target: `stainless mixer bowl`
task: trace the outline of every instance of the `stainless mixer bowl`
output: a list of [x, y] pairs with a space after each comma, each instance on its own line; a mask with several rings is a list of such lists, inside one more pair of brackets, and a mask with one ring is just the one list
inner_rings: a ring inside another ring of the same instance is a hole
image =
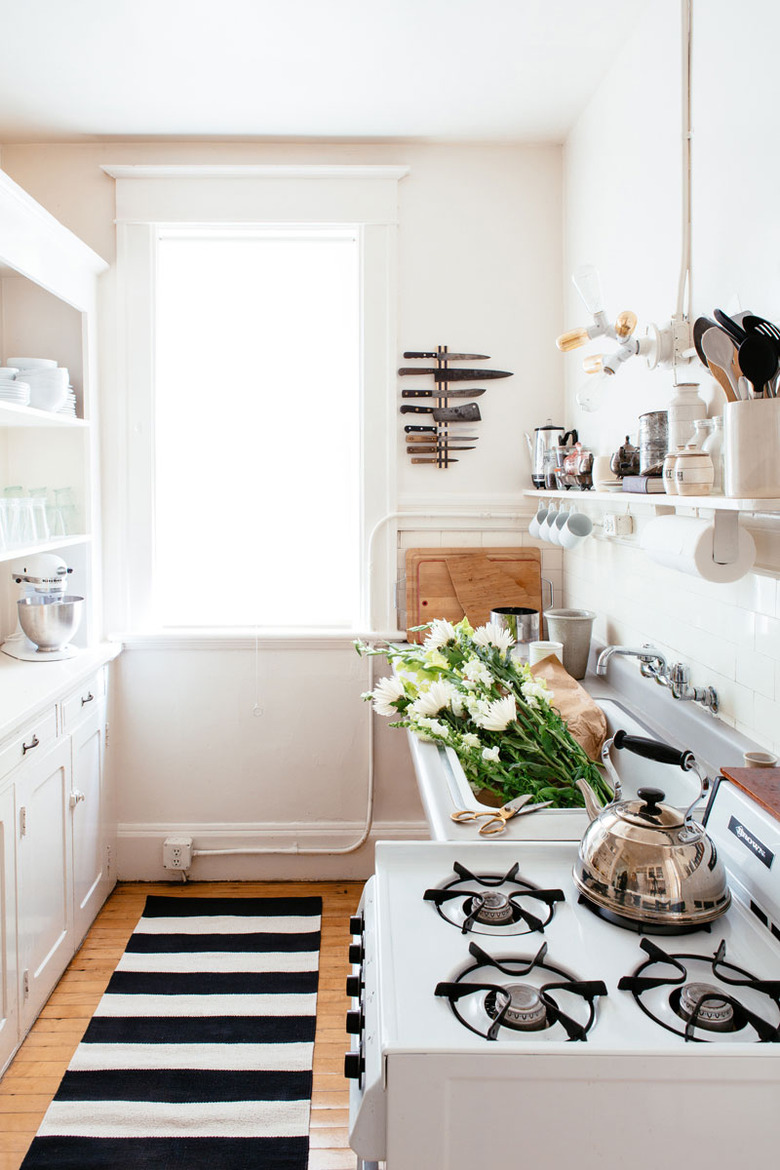
[[20, 625], [27, 638], [43, 652], [53, 652], [61, 649], [66, 645], [77, 629], [80, 623], [84, 601], [83, 597], [73, 595], [43, 596], [22, 598], [17, 602]]

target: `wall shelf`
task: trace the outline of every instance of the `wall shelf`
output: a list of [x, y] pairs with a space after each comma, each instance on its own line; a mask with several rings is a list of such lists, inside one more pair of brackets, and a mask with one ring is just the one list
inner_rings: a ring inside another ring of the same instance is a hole
[[88, 544], [91, 540], [90, 535], [81, 534], [76, 534], [67, 536], [56, 537], [44, 542], [0, 550], [0, 563], [5, 563], [22, 559], [31, 555], [42, 553], [55, 552], [67, 547], [74, 547]]
[[757, 499], [753, 498], [733, 498], [715, 495], [699, 496], [673, 496], [662, 493], [643, 493], [614, 491], [579, 491], [526, 489], [523, 494], [528, 498], [549, 499], [584, 503], [589, 502], [608, 503], [615, 508], [625, 504], [634, 504], [668, 511], [680, 508], [703, 508], [720, 511], [780, 514], [780, 498]]
[[5, 402], [1, 402], [0, 407], [0, 427], [49, 427], [85, 428], [90, 425], [86, 420], [67, 415], [62, 415], [52, 412]]

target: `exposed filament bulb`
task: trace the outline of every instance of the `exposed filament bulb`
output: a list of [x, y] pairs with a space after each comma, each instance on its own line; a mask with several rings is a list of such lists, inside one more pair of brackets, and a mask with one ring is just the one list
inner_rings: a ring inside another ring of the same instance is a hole
[[596, 374], [601, 373], [604, 369], [604, 360], [601, 354], [587, 356], [583, 360], [583, 368], [587, 374]]

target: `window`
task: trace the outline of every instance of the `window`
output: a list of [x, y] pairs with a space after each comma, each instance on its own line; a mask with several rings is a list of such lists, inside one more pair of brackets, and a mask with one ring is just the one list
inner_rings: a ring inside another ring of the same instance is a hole
[[322, 166], [118, 166], [102, 168], [117, 181], [116, 386], [106, 386], [104, 486], [107, 625], [130, 639], [206, 627], [236, 636], [240, 629], [341, 633], [394, 627], [395, 546], [391, 525], [382, 522], [395, 511], [396, 432], [395, 243], [399, 179], [408, 172], [404, 167]]
[[[157, 240], [156, 351], [154, 386], [154, 548], [152, 606], [160, 627], [262, 626], [355, 628], [359, 617], [360, 421], [359, 370], [360, 318], [358, 237], [356, 231], [212, 228], [161, 230]], [[182, 567], [202, 563], [204, 571], [192, 575], [183, 589]]]

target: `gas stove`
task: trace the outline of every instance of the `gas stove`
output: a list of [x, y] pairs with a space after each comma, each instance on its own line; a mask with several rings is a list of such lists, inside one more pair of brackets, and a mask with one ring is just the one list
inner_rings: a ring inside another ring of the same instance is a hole
[[[385, 1162], [388, 1170], [470, 1170], [482, 1163], [604, 1170], [619, 1165], [627, 1147], [634, 1170], [657, 1170], [670, 1125], [687, 1126], [706, 1111], [707, 1125], [697, 1123], [693, 1153], [686, 1148], [686, 1168], [735, 1165], [747, 1136], [767, 1157], [780, 1146], [780, 1126], [776, 1106], [780, 1077], [780, 866], [766, 863], [780, 852], [780, 824], [725, 780], [718, 785], [708, 811], [708, 829], [726, 864], [733, 896], [730, 910], [708, 927], [673, 937], [629, 930], [597, 916], [581, 901], [571, 878], [578, 844], [559, 840], [381, 843], [354, 927], [351, 1028], [355, 1040], [345, 1068], [351, 1079], [351, 1143], [366, 1167]], [[535, 1123], [519, 1132], [511, 1121], [519, 1111]], [[488, 1119], [473, 1123], [483, 1105]]]

